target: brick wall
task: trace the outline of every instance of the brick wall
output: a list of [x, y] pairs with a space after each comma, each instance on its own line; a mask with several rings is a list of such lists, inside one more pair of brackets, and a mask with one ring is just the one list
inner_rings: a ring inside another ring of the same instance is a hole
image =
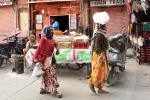
[[[109, 36], [117, 32], [120, 32], [121, 28], [125, 26], [127, 30], [128, 20], [128, 15], [126, 9], [126, 7], [124, 6], [120, 6], [118, 7], [102, 7], [104, 8], [100, 7], [102, 8], [98, 7], [92, 8], [92, 16], [95, 12], [99, 12], [104, 11], [108, 12], [109, 16], [110, 16], [110, 20], [108, 24], [107, 25], [107, 35]], [[93, 23], [93, 20], [92, 21]]]
[[[0, 10], [0, 33], [2, 33], [6, 35], [7, 36], [11, 36], [13, 32], [14, 28], [14, 23], [15, 23], [14, 19], [14, 15], [13, 8], [10, 6], [6, 6], [8, 7], [1, 7]], [[7, 38], [5, 36], [1, 35], [0, 38], [0, 44], [4, 38]]]
[[24, 7], [28, 6], [28, 0], [17, 0], [17, 5], [21, 7], [21, 6], [23, 7], [26, 6]]

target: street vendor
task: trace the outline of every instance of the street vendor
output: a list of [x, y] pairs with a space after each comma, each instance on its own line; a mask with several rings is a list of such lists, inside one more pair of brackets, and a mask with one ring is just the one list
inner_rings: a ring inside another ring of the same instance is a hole
[[103, 90], [103, 87], [107, 79], [108, 67], [108, 63], [107, 59], [106, 52], [108, 48], [108, 41], [104, 34], [106, 33], [106, 24], [109, 20], [109, 16], [108, 16], [107, 12], [99, 12], [94, 14], [93, 19], [95, 23], [95, 28], [93, 36], [93, 40], [92, 55], [92, 71], [91, 76], [88, 82], [89, 82], [89, 86], [92, 92], [96, 94], [95, 87], [98, 88], [98, 93], [108, 93], [107, 91]]
[[55, 30], [59, 30], [59, 25], [58, 20], [57, 22], [53, 16], [52, 18], [52, 22], [51, 29]]

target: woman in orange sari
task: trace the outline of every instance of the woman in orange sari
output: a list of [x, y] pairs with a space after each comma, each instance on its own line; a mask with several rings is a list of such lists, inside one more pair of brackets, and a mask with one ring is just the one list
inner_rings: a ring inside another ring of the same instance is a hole
[[90, 79], [88, 80], [89, 84], [89, 86], [92, 92], [96, 93], [95, 88], [95, 87], [98, 88], [98, 93], [109, 93], [107, 92], [102, 89], [107, 79], [108, 67], [108, 63], [106, 55], [106, 52], [108, 48], [108, 41], [104, 34], [106, 31], [106, 26], [105, 24], [97, 23], [96, 21], [96, 25], [95, 32], [93, 38], [92, 58], [92, 71]]
[[58, 49], [55, 47], [57, 47], [55, 41], [53, 39], [53, 33], [48, 26], [47, 28], [46, 26], [44, 33], [45, 31], [45, 36], [42, 36], [42, 37], [40, 41], [33, 60], [35, 62], [41, 62], [43, 66], [43, 68], [42, 68], [44, 72], [44, 74], [42, 76], [42, 81], [40, 94], [45, 94], [50, 93], [60, 98], [62, 97], [62, 94], [58, 93], [57, 89], [59, 86], [56, 75], [55, 69], [53, 65], [52, 64], [52, 58], [54, 50], [54, 48], [56, 48], [58, 53]]

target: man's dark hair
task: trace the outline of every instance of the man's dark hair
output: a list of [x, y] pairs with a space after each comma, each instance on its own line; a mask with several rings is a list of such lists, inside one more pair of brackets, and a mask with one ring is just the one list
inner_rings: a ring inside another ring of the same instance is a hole
[[52, 17], [52, 20], [55, 20], [55, 17]]

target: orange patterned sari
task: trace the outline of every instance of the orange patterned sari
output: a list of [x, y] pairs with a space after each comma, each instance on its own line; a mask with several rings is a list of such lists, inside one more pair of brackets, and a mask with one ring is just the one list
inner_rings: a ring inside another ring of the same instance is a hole
[[106, 54], [107, 53], [103, 52], [99, 55], [95, 53], [97, 52], [93, 52], [92, 63], [92, 70], [91, 77], [88, 81], [90, 85], [95, 85], [96, 87], [100, 86], [103, 87], [105, 82], [106, 82], [107, 78], [108, 68], [108, 64]]

